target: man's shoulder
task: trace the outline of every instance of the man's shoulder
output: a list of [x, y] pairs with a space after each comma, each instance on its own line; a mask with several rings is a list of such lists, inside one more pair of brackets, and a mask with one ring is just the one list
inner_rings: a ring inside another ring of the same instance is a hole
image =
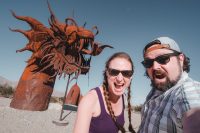
[[[189, 91], [191, 91], [200, 90], [200, 82], [196, 81], [191, 78], [188, 77], [186, 81], [183, 83], [183, 87], [186, 92]], [[199, 92], [200, 94], [200, 91], [198, 91]]]
[[190, 78], [188, 78], [183, 84], [181, 88], [181, 90], [182, 90], [180, 94], [181, 94], [182, 99], [184, 102], [188, 101], [187, 102], [190, 106], [190, 108], [196, 107], [200, 107], [200, 82], [194, 80]]
[[199, 88], [200, 88], [200, 82], [196, 81], [194, 81], [195, 86]]

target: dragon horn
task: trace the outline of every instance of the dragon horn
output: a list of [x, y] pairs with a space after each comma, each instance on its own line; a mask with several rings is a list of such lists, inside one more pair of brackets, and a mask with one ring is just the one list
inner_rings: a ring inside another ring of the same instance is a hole
[[93, 50], [91, 55], [95, 56], [100, 54], [104, 48], [108, 47], [109, 48], [114, 48], [112, 46], [108, 45], [103, 45], [99, 46], [99, 44], [95, 42], [94, 41], [94, 45]]
[[12, 15], [17, 19], [24, 21], [26, 21], [31, 27], [32, 28], [44, 27], [44, 25], [42, 23], [31, 17], [25, 16], [17, 16], [14, 11], [11, 10]]

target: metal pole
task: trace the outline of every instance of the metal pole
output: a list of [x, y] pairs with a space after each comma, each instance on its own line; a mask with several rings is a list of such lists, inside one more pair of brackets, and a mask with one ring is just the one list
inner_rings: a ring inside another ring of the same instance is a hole
[[60, 116], [60, 122], [62, 120], [62, 116], [64, 111], [63, 110], [63, 109], [65, 102], [68, 89], [70, 80], [70, 76], [69, 74], [68, 79], [66, 89], [63, 101], [62, 108]]

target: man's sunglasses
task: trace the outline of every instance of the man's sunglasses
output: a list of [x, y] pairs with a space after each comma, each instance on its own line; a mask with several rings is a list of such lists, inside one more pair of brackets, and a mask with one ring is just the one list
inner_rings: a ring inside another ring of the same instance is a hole
[[174, 53], [170, 53], [161, 55], [157, 57], [154, 59], [147, 59], [149, 58], [143, 59], [145, 60], [141, 62], [145, 68], [151, 68], [153, 65], [154, 61], [158, 62], [158, 63], [163, 65], [167, 64], [170, 60], [170, 57], [173, 56], [177, 56], [181, 53], [175, 52]]
[[123, 70], [121, 71], [116, 69], [108, 68], [108, 72], [110, 76], [118, 76], [120, 72], [124, 77], [130, 78], [133, 74], [133, 71], [131, 70]]

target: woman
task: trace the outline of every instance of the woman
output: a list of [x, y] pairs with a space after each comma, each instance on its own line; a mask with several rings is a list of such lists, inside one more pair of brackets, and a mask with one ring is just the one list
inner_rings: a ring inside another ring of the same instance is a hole
[[126, 132], [123, 126], [125, 122], [124, 119], [124, 111], [125, 107], [124, 102], [124, 97], [123, 95], [127, 87], [128, 89], [128, 99], [127, 97], [128, 105], [129, 128], [132, 133], [135, 133], [132, 126], [131, 121], [131, 115], [130, 92], [130, 88], [132, 77], [134, 70], [133, 63], [129, 55], [123, 52], [119, 52], [111, 56], [106, 63], [105, 67], [103, 84], [101, 86], [91, 90], [82, 99], [79, 105], [75, 124], [74, 129], [74, 133], [115, 133], [119, 131]]

